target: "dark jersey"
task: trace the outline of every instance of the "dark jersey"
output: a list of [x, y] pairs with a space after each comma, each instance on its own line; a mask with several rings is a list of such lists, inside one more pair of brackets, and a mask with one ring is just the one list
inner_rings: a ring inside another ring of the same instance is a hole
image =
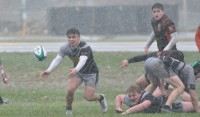
[[0, 56], [0, 65], [2, 65], [2, 61]]
[[73, 50], [70, 47], [68, 43], [67, 45], [67, 43], [62, 46], [61, 47], [58, 53], [58, 55], [62, 56], [63, 58], [66, 55], [71, 59], [74, 65], [74, 67], [78, 64], [80, 56], [83, 55], [88, 57], [88, 58], [85, 64], [81, 70], [78, 72], [85, 74], [97, 73], [98, 72], [98, 68], [95, 61], [94, 62], [93, 53], [91, 47], [85, 42], [81, 41], [77, 49]]
[[[161, 51], [161, 55], [164, 56], [168, 56], [176, 59], [180, 61], [184, 61], [184, 55], [181, 51], [173, 50], [169, 50], [167, 51]], [[133, 57], [128, 59], [129, 64], [130, 63], [135, 62], [139, 62], [147, 60], [149, 57], [157, 56], [157, 52], [153, 52], [151, 53], [146, 54], [135, 56]]]
[[[171, 34], [175, 32], [176, 32], [175, 24], [165, 15], [159, 20], [155, 20], [153, 17], [151, 21], [152, 26], [155, 36], [157, 42], [157, 46], [159, 50], [160, 51], [164, 50], [164, 49], [168, 44], [171, 39], [170, 33]], [[176, 47], [176, 45], [172, 47], [172, 50], [177, 50]]]
[[176, 73], [176, 76], [177, 74], [185, 86], [185, 91], [188, 92], [190, 88], [191, 89], [195, 90], [195, 81], [196, 79], [194, 74], [194, 70], [191, 65], [186, 64], [176, 59], [169, 57], [163, 56], [158, 57], [161, 59], [166, 66], [170, 67], [173, 72]]
[[156, 97], [151, 94], [151, 93], [144, 91], [141, 96], [139, 101], [138, 104], [144, 102], [145, 100], [149, 100], [151, 103], [151, 105], [147, 108], [142, 111], [142, 112], [147, 113], [156, 113], [160, 112], [160, 108], [165, 104], [166, 100], [166, 98], [164, 96]]

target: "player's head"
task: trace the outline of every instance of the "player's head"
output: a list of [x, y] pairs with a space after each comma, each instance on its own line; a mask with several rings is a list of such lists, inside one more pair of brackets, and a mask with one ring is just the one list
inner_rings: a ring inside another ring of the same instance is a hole
[[155, 20], [159, 20], [163, 17], [164, 13], [164, 8], [162, 4], [160, 3], [155, 3], [152, 7], [152, 13]]
[[70, 36], [71, 34], [75, 35], [80, 36], [80, 33], [78, 29], [76, 28], [70, 28], [68, 31], [67, 29], [66, 36]]
[[142, 90], [139, 86], [135, 85], [131, 85], [127, 90], [128, 97], [133, 101], [136, 102], [138, 102], [141, 95]]
[[198, 77], [200, 76], [200, 61], [196, 61], [192, 63], [191, 66], [193, 67], [195, 76]]
[[68, 39], [68, 43], [69, 43], [71, 49], [76, 49], [78, 46], [80, 42], [80, 33], [78, 29], [76, 28], [71, 28], [67, 31], [66, 35]]

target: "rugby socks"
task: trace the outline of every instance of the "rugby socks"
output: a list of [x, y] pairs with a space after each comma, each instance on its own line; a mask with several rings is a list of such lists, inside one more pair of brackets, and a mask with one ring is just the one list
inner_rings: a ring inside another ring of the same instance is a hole
[[164, 105], [163, 108], [166, 109], [170, 109], [170, 106], [166, 105]]
[[66, 110], [72, 110], [72, 107], [70, 106], [66, 106]]
[[3, 104], [4, 103], [2, 98], [1, 97], [0, 95], [0, 104]]
[[101, 94], [100, 97], [99, 102], [101, 102], [104, 98]]

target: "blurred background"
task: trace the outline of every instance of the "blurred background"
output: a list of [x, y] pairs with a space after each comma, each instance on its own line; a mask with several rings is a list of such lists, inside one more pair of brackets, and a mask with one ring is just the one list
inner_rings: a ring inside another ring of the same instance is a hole
[[83, 35], [102, 36], [109, 36], [138, 35], [149, 35], [151, 31], [151, 8], [154, 3], [157, 2], [164, 4], [165, 11], [168, 16], [173, 20], [176, 25], [177, 31], [183, 34], [188, 33], [194, 34], [194, 32], [200, 23], [200, 15], [199, 11], [200, 7], [200, 0], [145, 0], [0, 0], [0, 36], [3, 37], [15, 36], [19, 37], [40, 36], [64, 36], [68, 28], [73, 27], [78, 27]]

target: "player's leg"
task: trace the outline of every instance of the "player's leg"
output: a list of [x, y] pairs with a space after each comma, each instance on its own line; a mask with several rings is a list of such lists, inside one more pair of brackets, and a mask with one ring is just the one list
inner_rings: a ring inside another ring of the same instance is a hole
[[66, 114], [72, 114], [72, 110], [71, 112], [72, 108], [72, 105], [74, 97], [74, 93], [75, 91], [82, 82], [82, 80], [76, 76], [73, 77], [68, 79], [67, 84], [67, 88], [66, 103]]
[[0, 104], [3, 104], [3, 100], [0, 95]]
[[[182, 101], [183, 107], [183, 112], [195, 112], [195, 110], [191, 102], [186, 102]], [[200, 106], [200, 102], [198, 102], [199, 108]]]
[[169, 108], [170, 107], [171, 109], [172, 105], [172, 104], [178, 96], [180, 96], [183, 92], [185, 87], [184, 86], [184, 85], [177, 75], [174, 76], [169, 78], [166, 78], [165, 81], [166, 82], [173, 86], [174, 88], [168, 97], [168, 98], [165, 104], [164, 109], [165, 110]]
[[192, 102], [191, 101], [190, 95], [186, 92], [184, 92], [181, 96], [182, 101], [188, 102]]
[[108, 109], [106, 99], [104, 95], [102, 94], [100, 94], [96, 93], [96, 88], [98, 81], [98, 73], [93, 73], [95, 74], [84, 74], [83, 76], [83, 80], [85, 84], [84, 97], [86, 100], [91, 101], [99, 101], [101, 105], [101, 108], [103, 112], [107, 112], [107, 107]]
[[144, 74], [142, 75], [138, 78], [135, 80], [137, 81], [135, 81], [138, 86], [140, 86], [141, 89], [145, 89], [150, 83], [150, 82], [146, 77]]

